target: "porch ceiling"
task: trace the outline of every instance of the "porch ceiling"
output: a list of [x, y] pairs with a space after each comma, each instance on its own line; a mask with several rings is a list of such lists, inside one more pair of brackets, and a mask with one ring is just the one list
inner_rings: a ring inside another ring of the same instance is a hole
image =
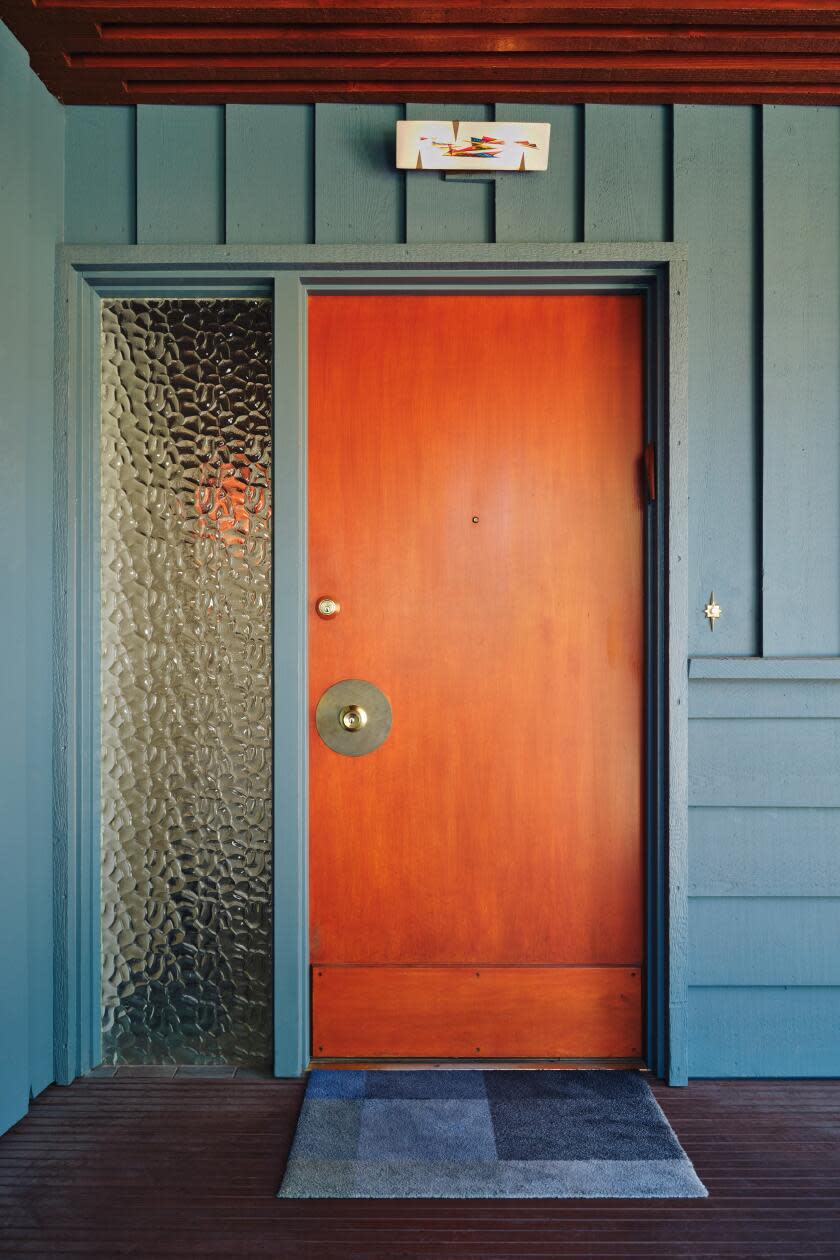
[[647, 0], [567, 0], [566, 4], [540, 0], [325, 0], [0, 0], [0, 15], [30, 53], [32, 66], [53, 94], [66, 103], [175, 103], [369, 101], [685, 102], [835, 104], [840, 102], [840, 1], [831, 0], [711, 0], [665, 4]]

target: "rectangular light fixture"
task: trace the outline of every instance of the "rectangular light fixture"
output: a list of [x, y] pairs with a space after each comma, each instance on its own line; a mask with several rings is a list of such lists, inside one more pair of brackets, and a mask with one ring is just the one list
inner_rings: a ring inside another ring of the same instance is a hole
[[397, 121], [397, 168], [413, 170], [542, 171], [547, 170], [550, 133], [550, 123], [431, 121]]

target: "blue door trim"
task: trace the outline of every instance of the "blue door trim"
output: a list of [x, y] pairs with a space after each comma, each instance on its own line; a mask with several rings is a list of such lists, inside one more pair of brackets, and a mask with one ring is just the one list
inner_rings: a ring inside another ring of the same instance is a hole
[[56, 1078], [66, 1083], [98, 1062], [100, 1041], [98, 642], [98, 567], [99, 301], [110, 296], [274, 296], [275, 514], [274, 518], [275, 1070], [278, 1076], [298, 1075], [308, 1063], [307, 780], [306, 494], [306, 297], [313, 291], [633, 291], [645, 294], [647, 319], [647, 438], [657, 444], [658, 495], [646, 518], [648, 810], [646, 1056], [650, 1068], [676, 1085], [686, 1081], [687, 615], [687, 448], [685, 251], [677, 246], [646, 245], [399, 247], [60, 247], [58, 253], [56, 387], [56, 647], [57, 671], [55, 765]]

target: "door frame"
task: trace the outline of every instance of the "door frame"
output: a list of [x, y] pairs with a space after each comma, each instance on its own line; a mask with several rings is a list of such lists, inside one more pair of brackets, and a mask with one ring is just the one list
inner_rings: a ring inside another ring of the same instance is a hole
[[55, 578], [54, 896], [56, 1081], [67, 1083], [99, 1062], [100, 1033], [99, 762], [99, 301], [108, 297], [271, 297], [274, 305], [274, 509], [273, 526], [274, 758], [274, 985], [275, 1075], [298, 1076], [309, 1062], [307, 577], [306, 298], [312, 292], [632, 292], [644, 295], [646, 360], [645, 440], [655, 442], [658, 487], [645, 519], [646, 899], [645, 1059], [651, 1070], [675, 1085], [686, 1082], [687, 893], [687, 253], [679, 245], [645, 244], [416, 246], [58, 246], [56, 291]]

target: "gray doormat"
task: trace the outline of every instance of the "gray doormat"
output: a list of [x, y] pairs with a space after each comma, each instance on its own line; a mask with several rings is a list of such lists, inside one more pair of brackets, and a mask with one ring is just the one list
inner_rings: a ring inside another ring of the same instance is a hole
[[708, 1195], [642, 1075], [633, 1070], [371, 1070], [312, 1070], [287, 1168], [278, 1196], [288, 1198], [696, 1198]]

